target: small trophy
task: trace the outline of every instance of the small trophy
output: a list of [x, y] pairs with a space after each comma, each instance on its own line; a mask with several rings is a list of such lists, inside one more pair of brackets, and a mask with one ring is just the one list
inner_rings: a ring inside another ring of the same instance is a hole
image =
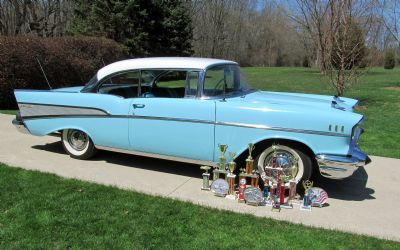
[[254, 161], [252, 157], [252, 152], [255, 148], [254, 144], [253, 143], [249, 143], [248, 145], [249, 155], [246, 160], [246, 173], [248, 174], [252, 174], [253, 166]]
[[270, 190], [271, 190], [269, 185], [269, 181], [267, 180], [266, 179], [263, 192], [264, 198], [264, 203], [265, 205], [270, 207], [272, 206], [272, 202], [270, 198], [270, 193], [271, 195]]
[[216, 169], [213, 170], [213, 179], [214, 181], [220, 178], [220, 174], [225, 174], [225, 179], [227, 179], [227, 171], [225, 170], [226, 162], [225, 154], [228, 147], [228, 145], [224, 144], [218, 144], [219, 149], [220, 151], [219, 162], [216, 168]]
[[228, 164], [229, 174], [227, 175], [229, 187], [228, 195], [225, 197], [231, 199], [236, 199], [235, 190], [235, 179], [236, 175], [233, 173], [236, 167], [236, 163], [234, 162], [234, 158], [236, 155], [237, 154], [233, 152], [229, 152], [230, 157], [230, 161]]
[[303, 200], [303, 204], [300, 208], [300, 210], [309, 211], [311, 211], [311, 205], [309, 195], [309, 191], [312, 187], [313, 186], [313, 182], [309, 180], [305, 180], [307, 181], [303, 181], [302, 183], [305, 190], [305, 192]]
[[246, 187], [246, 178], [242, 178], [241, 180], [240, 178], [239, 185], [239, 190], [238, 197], [238, 201], [241, 203], [245, 202], [244, 195], [244, 194]]
[[252, 172], [251, 179], [251, 186], [257, 188], [258, 186], [258, 178], [259, 180], [258, 172], [257, 170], [253, 170]]
[[200, 169], [206, 171], [202, 174], [203, 180], [203, 185], [201, 189], [201, 190], [205, 190], [209, 191], [210, 189], [209, 179], [210, 175], [208, 172], [211, 167], [207, 166], [201, 166]]

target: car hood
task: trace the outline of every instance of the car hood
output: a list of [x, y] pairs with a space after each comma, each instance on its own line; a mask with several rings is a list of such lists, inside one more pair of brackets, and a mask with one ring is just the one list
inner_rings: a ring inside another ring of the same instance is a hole
[[255, 92], [245, 96], [244, 99], [252, 103], [269, 104], [276, 104], [282, 106], [294, 106], [299, 108], [304, 107], [319, 109], [336, 109], [346, 111], [353, 111], [353, 107], [358, 104], [358, 100], [343, 97], [339, 97], [324, 95], [305, 94], [297, 93], [278, 92], [260, 91]]
[[54, 89], [51, 91], [58, 92], [80, 92], [84, 86], [76, 86], [74, 87], [69, 87]]

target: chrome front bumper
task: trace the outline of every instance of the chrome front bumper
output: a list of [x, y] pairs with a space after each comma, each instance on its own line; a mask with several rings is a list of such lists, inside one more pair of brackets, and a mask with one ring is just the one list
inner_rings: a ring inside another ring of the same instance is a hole
[[19, 132], [26, 134], [30, 134], [29, 130], [27, 128], [22, 120], [18, 120], [18, 116], [17, 114], [17, 118], [12, 121], [12, 123], [16, 128]]
[[324, 154], [320, 154], [316, 156], [317, 164], [318, 162], [320, 172], [322, 176], [333, 179], [341, 179], [346, 178], [352, 175], [358, 168], [363, 166], [371, 162], [370, 158], [357, 147], [353, 147], [352, 154], [351, 156], [344, 156]]

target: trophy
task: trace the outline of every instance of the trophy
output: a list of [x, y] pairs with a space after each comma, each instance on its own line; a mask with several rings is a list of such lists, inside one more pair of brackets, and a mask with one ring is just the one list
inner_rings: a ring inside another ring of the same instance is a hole
[[249, 155], [246, 160], [246, 172], [247, 174], [251, 174], [253, 169], [253, 165], [254, 161], [252, 157], [252, 151], [253, 151], [255, 147], [254, 144], [250, 143], [248, 145]]
[[252, 172], [251, 179], [251, 185], [252, 187], [256, 187], [257, 189], [258, 185], [258, 181], [259, 175], [258, 177], [258, 172], [257, 170], [253, 170]]
[[208, 172], [211, 167], [207, 166], [201, 166], [200, 169], [206, 171], [202, 174], [203, 180], [203, 185], [201, 189], [201, 190], [205, 190], [209, 191], [210, 189], [209, 178], [210, 174]]
[[282, 208], [288, 209], [292, 209], [293, 207], [291, 203], [289, 197], [285, 203], [285, 195], [286, 187], [286, 183], [288, 183], [290, 177], [285, 175], [281, 177], [281, 184], [280, 199], [280, 203]]
[[313, 186], [313, 182], [309, 180], [305, 180], [307, 181], [303, 181], [302, 183], [305, 190], [305, 192], [303, 200], [303, 204], [300, 208], [300, 210], [311, 211], [311, 206], [309, 196], [309, 191], [312, 187]]
[[290, 204], [295, 204], [300, 205], [299, 200], [296, 199], [296, 191], [297, 183], [295, 179], [296, 173], [297, 175], [297, 170], [296, 165], [298, 161], [296, 158], [293, 163], [293, 166], [291, 170], [291, 177], [292, 177], [289, 181], [289, 200]]
[[225, 198], [234, 199], [236, 198], [235, 191], [235, 179], [236, 175], [233, 173], [236, 167], [236, 163], [234, 162], [234, 158], [236, 155], [237, 154], [233, 152], [229, 152], [230, 158], [230, 160], [228, 164], [229, 173], [227, 176], [229, 187], [228, 196]]
[[243, 202], [245, 202], [244, 196], [244, 192], [246, 188], [246, 180], [247, 179], [244, 178], [240, 179], [239, 184], [239, 190], [238, 197], [238, 201], [242, 203]]
[[225, 179], [227, 179], [227, 173], [225, 169], [226, 163], [226, 161], [225, 154], [228, 147], [228, 145], [224, 144], [218, 144], [219, 149], [220, 151], [219, 162], [216, 168], [216, 169], [213, 170], [213, 179], [214, 181], [218, 179], [219, 179], [220, 174], [225, 174]]

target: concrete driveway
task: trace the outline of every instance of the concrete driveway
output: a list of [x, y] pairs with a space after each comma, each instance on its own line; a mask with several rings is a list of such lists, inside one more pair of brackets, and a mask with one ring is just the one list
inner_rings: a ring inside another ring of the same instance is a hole
[[108, 152], [101, 152], [92, 160], [88, 161], [74, 160], [64, 153], [58, 137], [37, 137], [18, 133], [11, 123], [13, 116], [0, 114], [0, 162], [19, 167], [53, 173], [68, 178], [74, 178], [138, 191], [192, 202], [196, 204], [243, 213], [247, 213], [262, 217], [269, 217], [280, 220], [285, 220], [296, 223], [363, 234], [400, 241], [400, 213], [396, 211], [400, 206], [399, 183], [400, 185], [400, 160], [395, 159], [371, 156], [372, 163], [364, 168], [360, 168], [351, 178], [344, 180], [331, 180], [322, 178], [316, 181], [316, 185], [325, 189], [329, 195], [329, 206], [322, 208], [313, 208], [312, 212], [300, 211], [297, 206], [292, 210], [283, 210], [279, 213], [272, 212], [266, 207], [253, 207], [230, 200], [213, 196], [211, 192], [201, 191], [201, 172], [198, 165], [194, 165]]

